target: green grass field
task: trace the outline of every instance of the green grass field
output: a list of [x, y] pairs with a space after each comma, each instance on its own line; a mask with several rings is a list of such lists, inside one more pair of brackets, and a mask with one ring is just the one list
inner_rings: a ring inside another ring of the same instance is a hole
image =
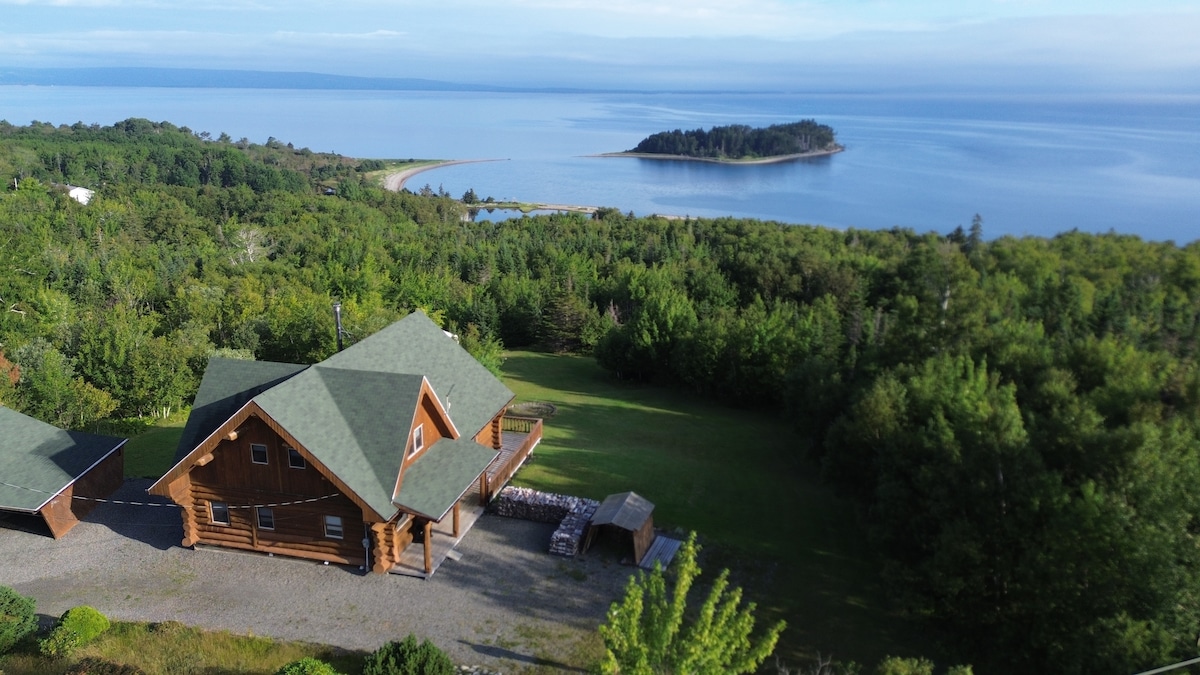
[[801, 659], [818, 653], [872, 665], [887, 654], [914, 655], [926, 647], [913, 628], [888, 612], [874, 562], [851, 507], [818, 481], [815, 469], [799, 456], [796, 433], [776, 415], [723, 407], [673, 389], [617, 382], [589, 358], [513, 351], [504, 363], [505, 382], [521, 401], [553, 402], [559, 412], [544, 423], [544, 438], [533, 459], [518, 475], [515, 483], [542, 490], [602, 499], [606, 494], [634, 490], [656, 504], [655, 525], [697, 531], [709, 554], [701, 560], [708, 578], [725, 566], [764, 611], [763, 618], [785, 618], [790, 625], [777, 652], [794, 665]]

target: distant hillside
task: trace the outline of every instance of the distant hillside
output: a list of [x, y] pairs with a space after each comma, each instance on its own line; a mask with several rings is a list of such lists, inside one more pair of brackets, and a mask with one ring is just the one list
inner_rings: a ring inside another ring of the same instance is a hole
[[733, 160], [775, 157], [838, 150], [834, 129], [810, 119], [794, 123], [775, 125], [764, 128], [754, 128], [744, 125], [714, 127], [707, 131], [700, 129], [685, 132], [679, 130], [657, 133], [641, 141], [630, 153], [657, 154], [710, 159], [724, 159]]
[[303, 72], [282, 72], [239, 70], [220, 70], [128, 67], [121, 68], [0, 68], [0, 85], [28, 85], [203, 88], [304, 89], [349, 90], [470, 91], [521, 91], [513, 88], [475, 84], [466, 84], [416, 78], [359, 77]]

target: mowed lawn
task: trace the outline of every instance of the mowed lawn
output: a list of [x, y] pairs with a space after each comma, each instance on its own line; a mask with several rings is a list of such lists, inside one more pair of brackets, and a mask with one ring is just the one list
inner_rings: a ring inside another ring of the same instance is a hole
[[779, 651], [794, 667], [800, 659], [817, 654], [872, 665], [886, 654], [933, 656], [915, 629], [890, 613], [878, 577], [878, 570], [849, 504], [820, 483], [815, 469], [800, 456], [795, 431], [775, 413], [730, 409], [669, 388], [616, 381], [590, 358], [511, 351], [503, 366], [505, 384], [517, 394], [517, 401], [549, 402], [557, 406], [557, 414], [545, 421], [543, 441], [514, 483], [540, 490], [602, 499], [608, 494], [633, 490], [655, 503], [655, 525], [697, 531], [709, 554], [701, 560], [708, 578], [727, 565], [767, 617], [787, 619], [789, 626]]

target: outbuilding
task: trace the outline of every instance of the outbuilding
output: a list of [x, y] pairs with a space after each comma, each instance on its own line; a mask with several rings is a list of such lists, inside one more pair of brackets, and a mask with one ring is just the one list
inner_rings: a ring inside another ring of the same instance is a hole
[[634, 565], [640, 565], [655, 538], [653, 519], [654, 504], [634, 492], [627, 492], [607, 496], [593, 515], [586, 538], [584, 549], [588, 549], [597, 533], [613, 533], [624, 542], [628, 542], [632, 548]]
[[128, 439], [78, 432], [66, 431], [0, 405], [0, 514], [7, 512], [41, 517], [55, 539], [63, 536], [94, 508], [96, 500], [108, 497], [122, 484], [124, 473], [124, 446]]

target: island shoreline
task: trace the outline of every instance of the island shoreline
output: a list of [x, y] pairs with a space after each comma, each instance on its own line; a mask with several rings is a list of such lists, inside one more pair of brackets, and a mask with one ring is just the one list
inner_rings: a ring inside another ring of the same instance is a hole
[[589, 157], [609, 158], [614, 157], [629, 157], [642, 159], [701, 162], [729, 165], [759, 165], [781, 163], [811, 158], [830, 156], [846, 150], [844, 146], [839, 145], [834, 148], [809, 152], [750, 159], [738, 159], [697, 157], [685, 155], [673, 155], [654, 153], [622, 152], [603, 153], [594, 155], [585, 155]]

